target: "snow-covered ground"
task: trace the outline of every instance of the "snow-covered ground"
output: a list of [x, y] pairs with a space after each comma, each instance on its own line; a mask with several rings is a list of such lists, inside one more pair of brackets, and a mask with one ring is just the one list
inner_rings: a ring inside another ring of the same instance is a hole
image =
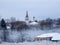
[[41, 42], [29, 42], [17, 43], [10, 43], [4, 42], [0, 44], [1, 45], [60, 45], [60, 42], [53, 42], [47, 41], [43, 41]]
[[[44, 34], [44, 33], [52, 33], [53, 32], [53, 33], [56, 32], [56, 33], [60, 33], [60, 29], [52, 29], [52, 30], [41, 30], [41, 29], [36, 29], [36, 28], [33, 28], [33, 29], [27, 29], [27, 30], [23, 30], [23, 31], [17, 31], [17, 30], [14, 30], [12, 31], [12, 30], [8, 30], [8, 33], [7, 33], [7, 40], [8, 42], [3, 42], [0, 45], [60, 45], [60, 42], [52, 42], [52, 41], [41, 41], [41, 42], [33, 42], [33, 40], [37, 36], [41, 34]], [[3, 40], [3, 30], [0, 30], [0, 39], [2, 39]], [[21, 42], [22, 37], [24, 39], [24, 42]], [[18, 43], [17, 41], [19, 41]], [[16, 43], [17, 42], [17, 43]]]

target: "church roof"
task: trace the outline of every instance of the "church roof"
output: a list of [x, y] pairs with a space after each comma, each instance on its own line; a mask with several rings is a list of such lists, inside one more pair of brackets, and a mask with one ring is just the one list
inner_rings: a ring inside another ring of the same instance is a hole
[[35, 22], [31, 22], [30, 25], [37, 25], [39, 23]]

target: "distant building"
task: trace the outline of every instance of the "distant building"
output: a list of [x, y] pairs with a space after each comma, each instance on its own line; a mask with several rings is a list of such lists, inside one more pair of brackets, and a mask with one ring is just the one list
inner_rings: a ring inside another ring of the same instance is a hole
[[9, 23], [6, 24], [7, 29], [11, 29], [11, 24]]

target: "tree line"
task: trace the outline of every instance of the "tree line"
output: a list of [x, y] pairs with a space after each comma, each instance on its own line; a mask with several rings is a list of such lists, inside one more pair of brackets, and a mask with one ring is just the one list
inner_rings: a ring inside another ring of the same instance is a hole
[[48, 18], [45, 20], [40, 21], [40, 25], [41, 29], [45, 28], [43, 27], [51, 29], [58, 26], [59, 28], [60, 26], [60, 18], [56, 19], [52, 19]]
[[[20, 30], [21, 29], [25, 29], [30, 28], [28, 27], [30, 26], [26, 25], [25, 21], [17, 21], [19, 20], [12, 22], [14, 21], [10, 22], [7, 22], [3, 19], [1, 19], [0, 24], [0, 29], [7, 29], [7, 25], [11, 24], [9, 25], [11, 25], [11, 29], [16, 29]], [[52, 27], [53, 29], [53, 25], [60, 26], [60, 18], [56, 19], [52, 19], [48, 18], [46, 20], [36, 21], [38, 22], [41, 29], [44, 29], [42, 28], [47, 27], [51, 29]]]

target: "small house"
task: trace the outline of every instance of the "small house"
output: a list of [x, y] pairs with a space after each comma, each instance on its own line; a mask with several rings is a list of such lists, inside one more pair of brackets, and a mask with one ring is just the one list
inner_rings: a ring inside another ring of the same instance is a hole
[[36, 37], [34, 40], [37, 41], [41, 41], [45, 40], [52, 41], [60, 41], [60, 34], [58, 33], [48, 33], [44, 34], [40, 34], [42, 35]]

